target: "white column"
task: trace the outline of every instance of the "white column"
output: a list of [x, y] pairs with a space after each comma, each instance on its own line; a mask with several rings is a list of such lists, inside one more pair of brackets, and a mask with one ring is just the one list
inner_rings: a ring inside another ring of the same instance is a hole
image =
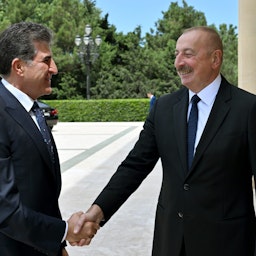
[[256, 0], [239, 0], [239, 11], [238, 34], [238, 86], [250, 92], [256, 94]]

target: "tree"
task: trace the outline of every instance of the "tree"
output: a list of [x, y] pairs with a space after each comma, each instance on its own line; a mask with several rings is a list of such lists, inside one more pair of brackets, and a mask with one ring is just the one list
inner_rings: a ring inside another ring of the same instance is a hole
[[219, 32], [221, 37], [223, 41], [224, 54], [224, 58], [221, 72], [232, 84], [237, 85], [238, 81], [238, 53], [237, 55], [238, 47], [238, 37], [236, 33], [236, 29], [237, 28], [230, 24], [228, 28], [226, 24], [221, 24], [219, 27]]
[[[58, 66], [59, 74], [52, 79], [53, 92], [47, 99], [81, 99], [86, 98], [86, 66], [77, 53], [77, 48], [74, 42], [76, 35], [83, 36], [86, 24], [90, 24], [93, 29], [92, 38], [99, 34], [103, 40], [99, 50], [100, 57], [93, 63], [90, 74], [91, 80], [91, 98], [95, 99], [106, 98], [139, 98], [146, 97], [147, 91], [153, 91], [156, 96], [177, 90], [181, 85], [174, 66], [174, 54], [176, 41], [184, 29], [193, 26], [206, 26], [207, 22], [204, 14], [190, 6], [183, 0], [180, 7], [177, 2], [171, 2], [168, 10], [162, 12], [163, 17], [155, 22], [155, 26], [142, 38], [140, 25], [127, 34], [117, 33], [115, 25], [109, 24], [108, 14], [102, 15], [101, 10], [97, 8], [96, 1], [90, 0], [0, 0], [0, 30], [4, 29], [10, 24], [21, 21], [32, 21], [41, 23], [51, 28], [54, 33], [54, 43], [52, 47], [55, 60]], [[220, 34], [223, 40], [224, 50], [224, 62], [222, 68], [222, 72], [231, 83], [237, 84], [237, 40], [236, 28], [231, 25], [222, 24], [217, 28], [211, 24]]]

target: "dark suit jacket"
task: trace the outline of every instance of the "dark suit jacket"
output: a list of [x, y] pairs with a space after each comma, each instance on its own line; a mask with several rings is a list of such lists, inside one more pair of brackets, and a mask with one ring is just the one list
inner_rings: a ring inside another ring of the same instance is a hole
[[187, 155], [186, 136], [188, 97], [188, 90], [183, 88], [176, 92], [159, 98], [147, 119], [138, 141], [134, 147], [95, 202], [102, 208], [107, 221], [121, 205], [136, 189], [151, 171], [160, 157], [163, 168], [163, 180], [157, 207], [153, 247], [153, 256], [178, 256], [183, 240], [188, 256], [253, 256], [255, 240], [255, 217], [253, 203], [252, 180], [252, 174], [256, 169], [256, 96], [231, 85], [222, 77], [222, 82], [207, 123], [197, 148], [190, 172], [187, 171]]
[[55, 144], [54, 146], [55, 160], [55, 165], [53, 165], [46, 146], [38, 129], [29, 114], [12, 94], [0, 83], [0, 202], [1, 206], [0, 217], [0, 255], [7, 256], [19, 256], [56, 255], [60, 252], [61, 244], [65, 229], [65, 222], [61, 220], [61, 216], [58, 204], [58, 199], [61, 187], [61, 181], [59, 161]]

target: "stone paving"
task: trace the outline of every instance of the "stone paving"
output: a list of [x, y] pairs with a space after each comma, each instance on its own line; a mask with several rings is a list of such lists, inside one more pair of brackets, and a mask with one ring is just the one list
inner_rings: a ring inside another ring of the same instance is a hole
[[[139, 122], [80, 123], [65, 123], [59, 122], [53, 129], [53, 133], [59, 153], [62, 171], [62, 192], [60, 198], [60, 206], [64, 219], [68, 219], [72, 213], [81, 210], [86, 211], [113, 174], [120, 163], [132, 148], [139, 135], [143, 123]], [[70, 256], [150, 256], [151, 254], [153, 232], [156, 203], [159, 192], [161, 180], [161, 165], [158, 163], [153, 171], [142, 184], [138, 190], [134, 193], [105, 226], [100, 229], [90, 245], [85, 247], [71, 247], [69, 244], [67, 248]]]

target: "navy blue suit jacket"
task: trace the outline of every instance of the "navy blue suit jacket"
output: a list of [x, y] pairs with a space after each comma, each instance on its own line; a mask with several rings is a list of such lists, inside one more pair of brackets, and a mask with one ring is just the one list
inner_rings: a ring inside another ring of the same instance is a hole
[[41, 134], [36, 125], [29, 114], [12, 94], [0, 83], [0, 210], [0, 255], [9, 256], [38, 255], [59, 255], [61, 248], [61, 243], [65, 230], [65, 222], [61, 220], [61, 216], [58, 204], [58, 199], [61, 188], [61, 181], [59, 161], [55, 144], [54, 143], [55, 164], [52, 163], [50, 156]]

